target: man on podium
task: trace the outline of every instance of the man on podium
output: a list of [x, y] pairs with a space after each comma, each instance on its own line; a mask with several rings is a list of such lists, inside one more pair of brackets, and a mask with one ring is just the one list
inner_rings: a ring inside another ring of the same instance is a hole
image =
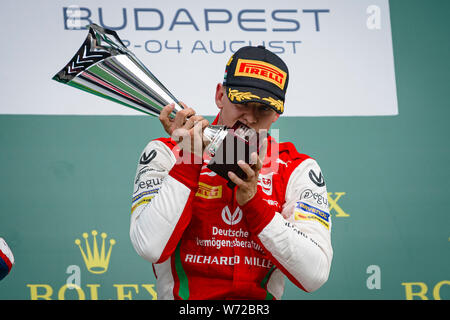
[[[246, 175], [242, 178], [230, 171], [227, 178], [236, 186], [230, 189], [226, 179], [207, 168], [210, 159], [203, 154], [204, 143], [200, 143], [200, 152], [194, 148], [202, 138], [202, 130], [210, 124], [190, 107], [177, 112], [173, 120], [169, 116], [175, 106], [169, 104], [161, 111], [160, 120], [170, 137], [151, 140], [141, 154], [135, 179], [135, 192], [133, 196], [130, 235], [134, 247], [138, 254], [152, 263], [157, 281], [158, 299], [282, 299], [285, 276], [303, 291], [314, 292], [328, 280], [333, 252], [331, 242], [331, 218], [328, 207], [326, 186], [320, 167], [314, 159], [298, 152], [292, 142], [280, 143], [268, 135], [259, 153], [252, 153], [250, 163], [237, 162]], [[289, 77], [288, 69], [282, 59], [262, 46], [246, 46], [234, 53], [226, 65], [224, 81], [216, 86], [215, 99], [219, 112], [212, 124], [226, 125], [230, 129], [238, 120], [258, 132], [267, 132], [283, 112]], [[181, 129], [188, 133], [181, 139], [174, 138], [174, 133]]]

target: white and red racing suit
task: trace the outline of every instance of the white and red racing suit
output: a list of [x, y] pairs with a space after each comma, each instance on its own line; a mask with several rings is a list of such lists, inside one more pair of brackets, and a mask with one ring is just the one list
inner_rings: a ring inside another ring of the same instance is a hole
[[141, 155], [134, 183], [130, 232], [131, 241], [138, 254], [152, 263], [157, 281], [158, 299], [280, 299], [283, 293], [285, 276], [304, 291], [311, 292], [322, 286], [328, 279], [333, 253], [330, 234], [331, 228], [331, 218], [328, 207], [326, 186], [320, 169], [316, 161], [307, 155], [298, 153], [292, 143], [278, 143], [269, 135], [268, 150], [259, 177], [257, 194], [243, 206], [238, 205], [233, 190], [227, 186], [227, 181], [207, 168], [207, 158], [200, 164], [188, 164], [177, 161], [180, 155], [176, 142], [169, 138], [155, 139], [148, 144]]

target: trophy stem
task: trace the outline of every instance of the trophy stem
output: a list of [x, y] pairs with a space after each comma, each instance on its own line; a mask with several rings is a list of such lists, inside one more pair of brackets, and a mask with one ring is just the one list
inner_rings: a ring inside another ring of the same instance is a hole
[[215, 154], [227, 133], [227, 127], [222, 125], [210, 125], [204, 129], [203, 134], [204, 139], [208, 142], [208, 144], [206, 148], [206, 150], [211, 157], [214, 157]]

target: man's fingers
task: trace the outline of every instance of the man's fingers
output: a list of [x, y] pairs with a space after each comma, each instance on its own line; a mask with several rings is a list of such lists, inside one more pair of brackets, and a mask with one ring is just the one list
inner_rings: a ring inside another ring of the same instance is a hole
[[172, 103], [172, 104], [167, 105], [162, 109], [160, 114], [159, 117], [160, 120], [169, 119], [169, 117], [170, 113], [174, 110], [175, 106], [176, 105]]
[[189, 108], [184, 102], [180, 101], [177, 102], [182, 106], [182, 107], [186, 109]]
[[[202, 131], [202, 122], [192, 118], [196, 117], [198, 116], [192, 116], [186, 123], [185, 128], [188, 129], [191, 135], [191, 136], [196, 135], [201, 137]], [[192, 119], [192, 125], [188, 126], [188, 121], [190, 124], [191, 120]]]
[[209, 121], [205, 119], [203, 119], [202, 121], [201, 119], [202, 129], [203, 129], [207, 127], [208, 125], [209, 127]]
[[185, 123], [187, 118], [191, 117], [191, 116], [195, 115], [195, 111], [191, 108], [188, 108], [181, 110], [176, 113], [175, 120], [174, 120], [176, 128], [182, 127]]
[[173, 120], [169, 118], [170, 113], [174, 110], [175, 106], [174, 104], [169, 104], [162, 109], [160, 115], [159, 114], [159, 119], [163, 126], [166, 132], [171, 135], [172, 134], [171, 125], [171, 124]]
[[238, 164], [241, 169], [246, 173], [247, 177], [246, 181], [247, 180], [250, 180], [254, 178], [255, 176], [255, 172], [248, 164], [241, 160], [239, 160], [237, 164]]
[[199, 156], [202, 156], [203, 152], [203, 148], [202, 129], [201, 122], [197, 121], [192, 129], [188, 130], [190, 131], [191, 141], [191, 152]]
[[264, 161], [267, 151], [268, 143], [268, 139], [266, 138], [263, 139], [262, 145], [260, 149], [259, 155], [259, 159], [261, 163], [261, 167]]
[[189, 117], [183, 125], [183, 128], [187, 129], [188, 130], [189, 130], [193, 128], [195, 124], [195, 120], [194, 117], [196, 116], [193, 116]]
[[176, 128], [180, 128], [183, 127], [188, 117], [193, 115], [195, 112], [194, 110], [190, 108], [186, 108], [177, 112], [175, 117], [174, 122]]
[[267, 138], [265, 138], [262, 143], [262, 145], [259, 152], [259, 155], [256, 155], [256, 158], [252, 153], [251, 158], [252, 164], [256, 164], [254, 166], [254, 169], [258, 174], [261, 169], [263, 165], [264, 160], [266, 155], [268, 143], [267, 140]]
[[256, 152], [252, 152], [250, 155], [250, 165], [251, 163], [252, 167], [255, 167], [257, 165], [258, 161], [258, 154]]
[[[202, 121], [203, 117], [199, 115], [194, 115], [190, 117], [189, 117], [184, 125], [184, 128], [189, 130], [190, 129], [192, 128]], [[201, 124], [200, 125], [201, 127]]]
[[246, 185], [245, 181], [244, 181], [241, 179], [235, 174], [233, 172], [229, 171], [228, 174], [228, 176], [232, 182], [233, 182], [240, 188], [245, 187]]

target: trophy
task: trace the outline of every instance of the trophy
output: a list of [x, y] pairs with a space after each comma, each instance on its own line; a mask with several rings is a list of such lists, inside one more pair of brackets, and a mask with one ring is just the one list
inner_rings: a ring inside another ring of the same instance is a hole
[[[102, 97], [152, 116], [158, 116], [165, 105], [174, 103], [175, 107], [169, 117], [174, 118], [176, 113], [184, 108], [165, 86], [144, 65], [124, 44], [114, 31], [101, 27], [95, 24], [90, 24], [88, 34], [83, 44], [66, 66], [52, 78], [60, 82]], [[204, 129], [203, 137], [207, 143], [206, 151], [211, 158], [207, 166], [211, 170], [226, 179], [230, 188], [234, 188], [234, 183], [228, 179], [228, 171], [233, 171], [240, 179], [247, 176], [237, 164], [238, 159], [250, 163], [250, 153], [260, 150], [259, 136], [255, 131], [239, 121], [231, 128], [220, 125], [211, 125]]]

